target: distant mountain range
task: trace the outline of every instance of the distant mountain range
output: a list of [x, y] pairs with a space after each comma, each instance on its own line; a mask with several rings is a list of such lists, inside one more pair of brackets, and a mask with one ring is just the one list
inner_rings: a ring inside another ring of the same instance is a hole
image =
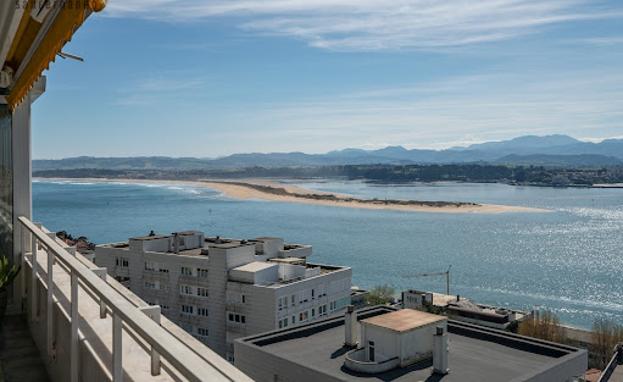
[[597, 143], [581, 141], [566, 135], [530, 136], [519, 137], [509, 140], [476, 144], [465, 147], [455, 147], [444, 150], [408, 149], [401, 146], [391, 146], [376, 150], [350, 149], [329, 152], [325, 154], [306, 154], [301, 152], [279, 153], [259, 153], [237, 154], [215, 159], [196, 158], [144, 157], [107, 158], [97, 157], [79, 157], [56, 160], [33, 160], [33, 171], [68, 169], [109, 169], [124, 170], [133, 169], [192, 170], [226, 168], [265, 167], [291, 167], [370, 164], [410, 164], [487, 163], [511, 165], [531, 165], [565, 167], [595, 167], [623, 165], [623, 139], [610, 139]]

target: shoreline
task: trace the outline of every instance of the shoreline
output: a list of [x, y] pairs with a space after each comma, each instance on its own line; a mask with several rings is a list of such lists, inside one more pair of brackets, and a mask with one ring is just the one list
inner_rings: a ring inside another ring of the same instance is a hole
[[318, 191], [304, 188], [298, 186], [262, 179], [248, 179], [232, 180], [214, 179], [180, 180], [138, 179], [114, 178], [43, 178], [35, 177], [34, 180], [49, 181], [96, 183], [113, 183], [146, 184], [208, 188], [220, 192], [228, 198], [243, 200], [259, 200], [279, 202], [317, 205], [346, 208], [354, 208], [376, 210], [387, 210], [409, 212], [452, 213], [493, 214], [508, 213], [538, 213], [549, 212], [549, 210], [529, 207], [461, 202], [431, 201], [361, 199], [348, 195]]

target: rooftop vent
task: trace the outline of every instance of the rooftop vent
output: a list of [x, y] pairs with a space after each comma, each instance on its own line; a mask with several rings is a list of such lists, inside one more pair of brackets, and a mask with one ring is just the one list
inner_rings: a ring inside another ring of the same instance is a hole
[[353, 305], [349, 305], [345, 313], [345, 345], [349, 347], [356, 347], [359, 341], [359, 326], [357, 320], [357, 315]]
[[443, 326], [437, 326], [436, 331], [433, 342], [433, 371], [434, 373], [443, 375], [448, 374], [449, 370], [448, 365], [448, 338], [446, 330]]

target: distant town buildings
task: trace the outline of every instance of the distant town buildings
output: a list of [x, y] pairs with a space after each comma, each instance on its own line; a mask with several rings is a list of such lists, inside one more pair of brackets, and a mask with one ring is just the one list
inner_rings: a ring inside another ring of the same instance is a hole
[[424, 311], [432, 311], [443, 314], [452, 319], [502, 330], [509, 330], [516, 326], [522, 321], [531, 317], [530, 313], [512, 309], [494, 307], [475, 303], [469, 299], [456, 295], [449, 295], [411, 289], [402, 292], [402, 307]]
[[142, 237], [130, 238], [128, 242], [100, 245], [95, 248], [95, 263], [108, 269], [108, 273], [133, 291], [148, 303], [161, 306], [163, 314], [223, 356], [233, 362], [233, 341], [240, 337], [311, 322], [335, 313], [342, 313], [350, 303], [351, 289], [351, 269], [347, 267], [314, 264], [307, 261], [312, 252], [311, 245], [287, 244], [280, 238], [264, 237], [248, 240], [207, 237], [200, 231], [188, 231], [164, 235], [150, 234]]

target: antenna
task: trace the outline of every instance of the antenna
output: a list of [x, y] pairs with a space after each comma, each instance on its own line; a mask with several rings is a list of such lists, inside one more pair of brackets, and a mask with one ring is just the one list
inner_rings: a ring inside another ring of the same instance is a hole
[[412, 275], [407, 275], [404, 277], [422, 277], [441, 276], [445, 276], [446, 278], [446, 294], [450, 296], [450, 274], [452, 266], [453, 265], [450, 265], [445, 272], [420, 273]]

